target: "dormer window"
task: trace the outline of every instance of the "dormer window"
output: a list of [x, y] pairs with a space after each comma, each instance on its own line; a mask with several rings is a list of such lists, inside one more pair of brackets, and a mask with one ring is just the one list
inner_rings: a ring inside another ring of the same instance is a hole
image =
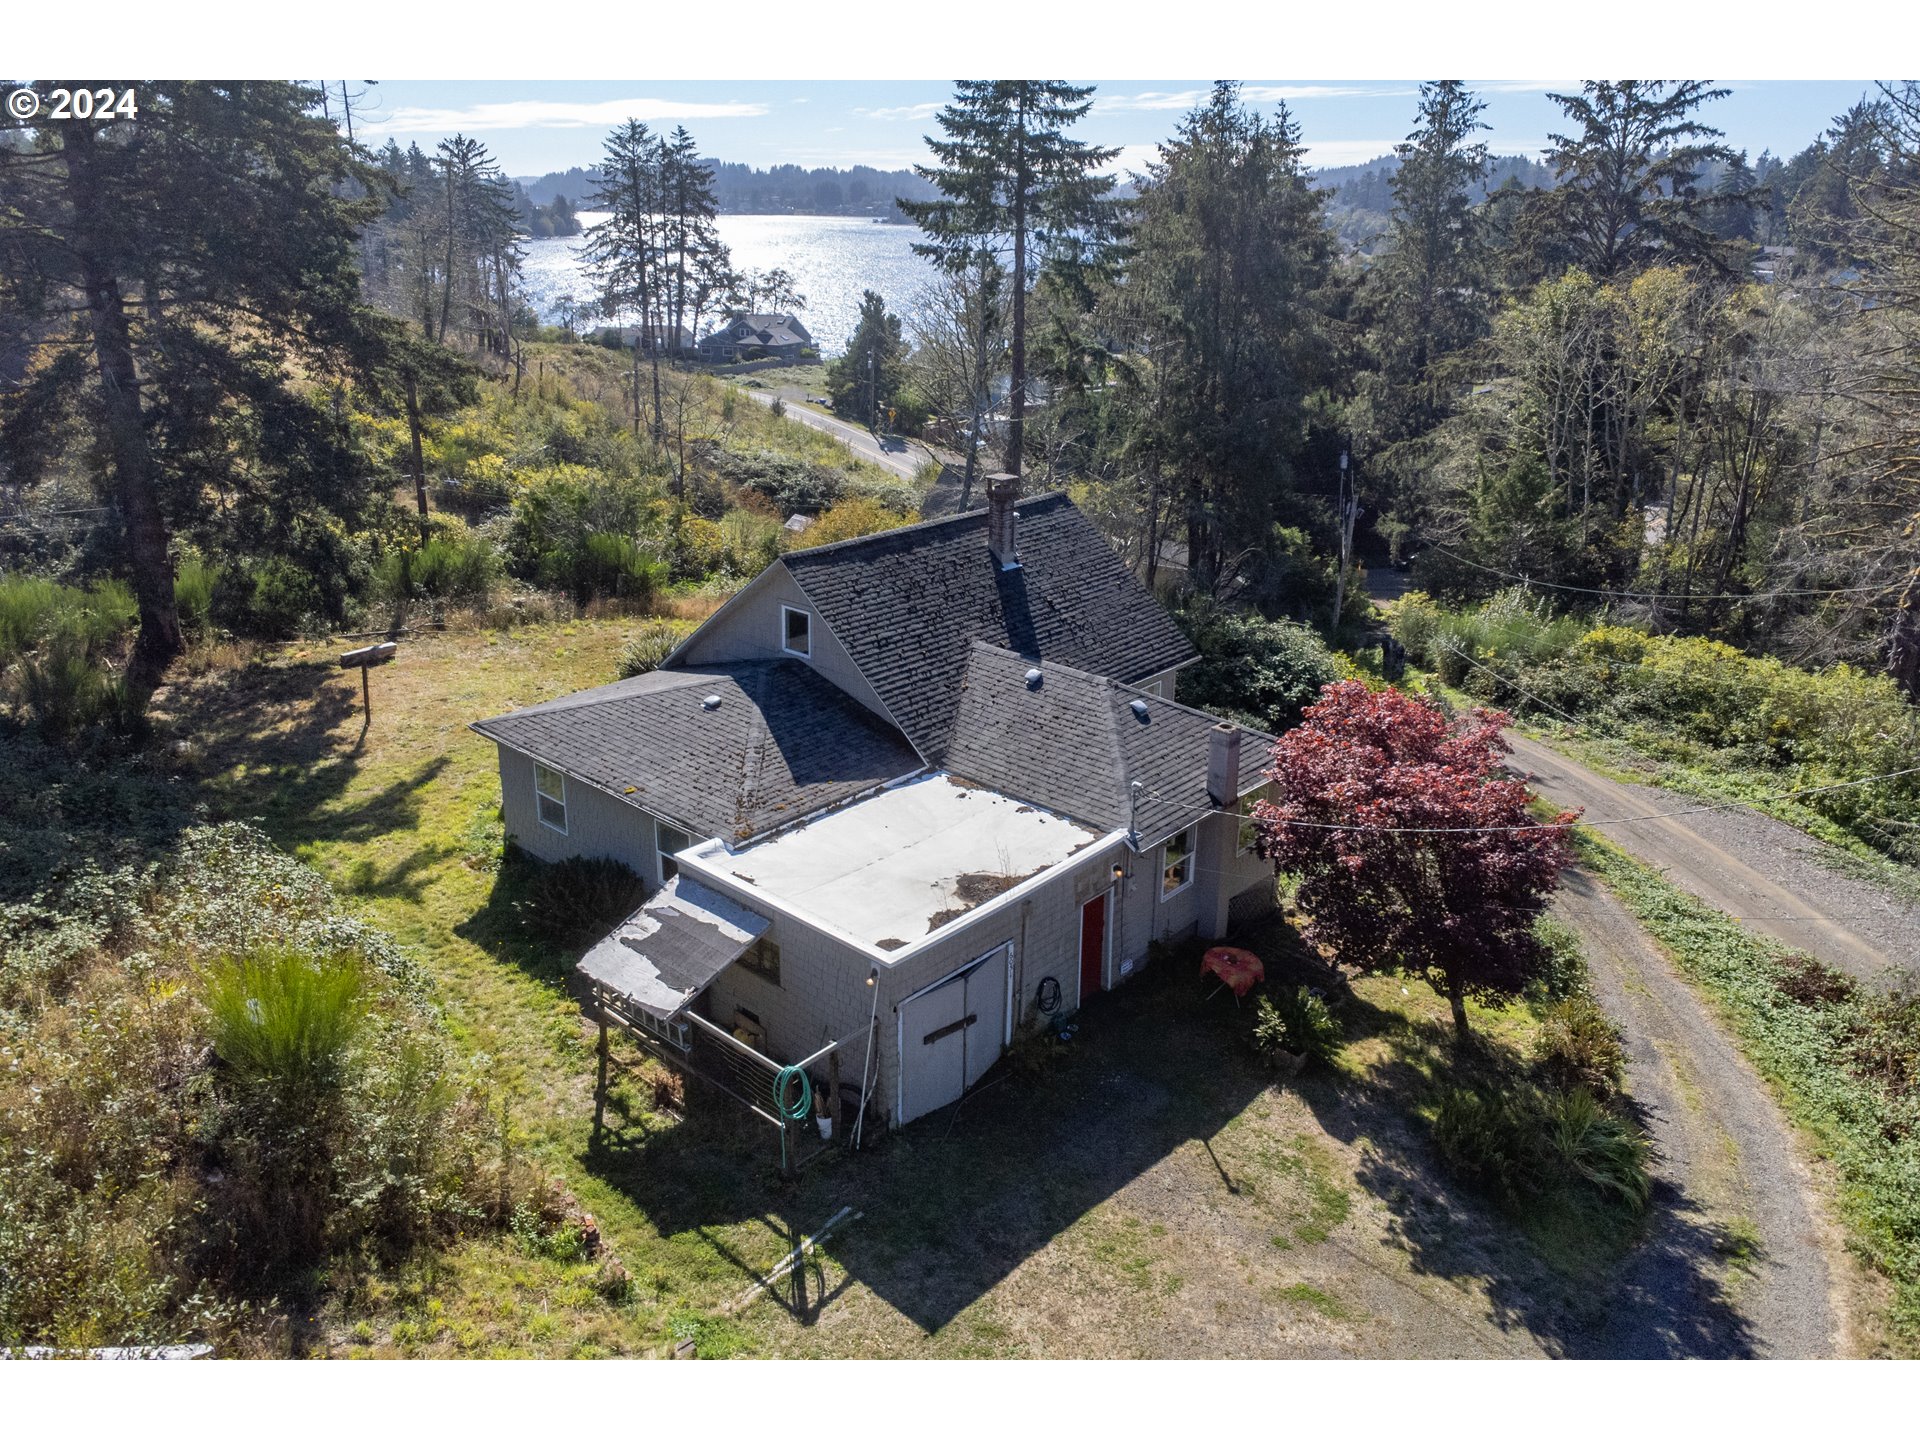
[[810, 611], [782, 606], [782, 647], [785, 653], [804, 658], [810, 657]]

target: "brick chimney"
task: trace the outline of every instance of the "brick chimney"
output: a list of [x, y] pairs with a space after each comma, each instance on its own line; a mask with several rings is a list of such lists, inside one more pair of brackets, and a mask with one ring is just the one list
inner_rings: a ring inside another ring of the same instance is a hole
[[1020, 491], [1020, 476], [1005, 472], [997, 472], [986, 476], [988, 503], [988, 546], [1000, 569], [1007, 570], [1019, 567], [1015, 536], [1016, 516], [1015, 507]]
[[1237, 726], [1222, 721], [1210, 730], [1207, 775], [1207, 789], [1210, 802], [1216, 809], [1229, 810], [1237, 808], [1242, 734]]

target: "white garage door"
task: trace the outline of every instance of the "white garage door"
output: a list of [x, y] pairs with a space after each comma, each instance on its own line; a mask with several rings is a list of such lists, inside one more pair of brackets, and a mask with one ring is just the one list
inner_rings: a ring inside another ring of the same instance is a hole
[[1001, 1055], [1005, 1044], [1013, 950], [1010, 943], [992, 951], [903, 1002], [899, 1008], [899, 1033], [901, 1061], [899, 1115], [902, 1124], [959, 1099]]

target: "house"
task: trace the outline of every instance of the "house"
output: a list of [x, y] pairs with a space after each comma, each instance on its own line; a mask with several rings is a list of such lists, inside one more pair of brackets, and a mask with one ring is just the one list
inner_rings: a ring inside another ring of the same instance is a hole
[[694, 353], [697, 347], [692, 330], [685, 326], [655, 323], [644, 325], [624, 325], [609, 327], [609, 331], [622, 349], [629, 349], [639, 346], [644, 354], [651, 354], [674, 355]]
[[670, 1053], [697, 1031], [748, 1037], [755, 1052], [794, 1062], [835, 1046], [842, 1083], [858, 1076], [874, 1110], [902, 1124], [960, 1098], [1014, 1041], [1138, 972], [1155, 940], [1220, 936], [1273, 907], [1274, 880], [1241, 816], [1258, 789], [1273, 737], [1241, 730], [1172, 699], [1177, 672], [1198, 657], [1183, 634], [1065, 494], [1019, 498], [1012, 476], [989, 476], [987, 508], [782, 556], [690, 636], [654, 672], [476, 723], [497, 744], [508, 836], [538, 857], [613, 856], [661, 888], [579, 963], [600, 1004]]
[[798, 360], [803, 352], [814, 347], [813, 338], [808, 330], [793, 314], [779, 315], [735, 315], [723, 326], [710, 333], [698, 343], [701, 357], [713, 363], [770, 358]]

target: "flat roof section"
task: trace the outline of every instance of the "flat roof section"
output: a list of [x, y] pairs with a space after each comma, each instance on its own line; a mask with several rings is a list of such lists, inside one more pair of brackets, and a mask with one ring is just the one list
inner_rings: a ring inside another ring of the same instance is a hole
[[697, 860], [833, 930], [889, 952], [903, 949], [1099, 841], [1103, 832], [943, 773], [899, 784], [843, 809], [729, 855], [719, 844], [700, 849]]

